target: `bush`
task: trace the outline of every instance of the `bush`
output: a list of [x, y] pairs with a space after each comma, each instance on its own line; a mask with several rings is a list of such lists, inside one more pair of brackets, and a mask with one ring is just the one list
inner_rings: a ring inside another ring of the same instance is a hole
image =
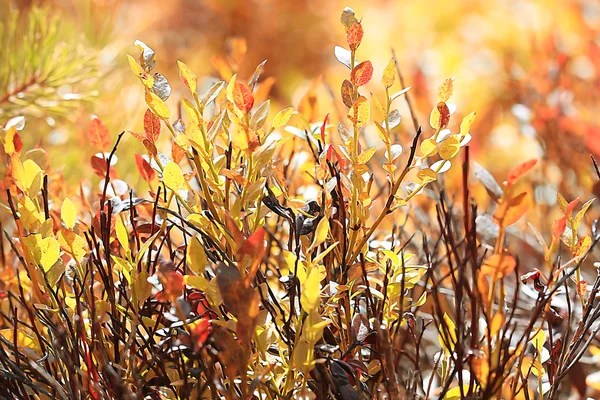
[[[514, 167], [501, 185], [484, 169], [470, 161], [469, 146], [475, 111], [458, 120], [450, 103], [455, 79], [442, 82], [427, 126], [420, 126], [395, 55], [379, 73], [385, 96], [369, 95], [362, 87], [375, 76], [371, 61], [357, 61], [364, 28], [351, 9], [344, 9], [341, 19], [349, 48], [335, 47], [335, 57], [350, 70], [348, 78], [341, 83], [341, 99], [347, 110], [334, 125], [328, 115], [317, 123], [316, 94], [311, 89], [297, 108], [287, 107], [273, 114], [260, 86], [262, 63], [248, 81], [234, 74], [229, 81], [218, 81], [205, 93], [198, 93], [198, 77], [179, 60], [179, 77], [191, 95], [179, 103], [185, 117], [175, 118], [165, 103], [172, 91], [169, 82], [155, 70], [155, 51], [138, 40], [139, 58], [127, 56], [132, 70], [141, 81], [147, 105], [143, 132], [122, 132], [115, 140], [100, 118], [93, 118], [88, 128], [89, 145], [101, 151], [90, 162], [100, 179], [100, 191], [80, 190], [78, 196], [64, 197], [60, 173], [49, 169], [43, 149], [24, 151], [20, 137], [23, 121], [15, 118], [4, 127], [6, 208], [15, 220], [2, 243], [2, 275], [0, 377], [6, 394], [18, 398], [218, 398], [305, 399], [536, 398], [561, 398], [574, 387], [583, 397], [587, 389], [581, 361], [598, 332], [600, 278], [587, 285], [580, 268], [599, 240], [595, 220], [588, 236], [584, 216], [593, 202], [568, 201], [558, 194], [562, 217], [538, 229], [529, 225], [543, 261], [525, 268], [507, 244], [524, 236], [512, 229], [534, 204], [526, 187], [526, 174], [539, 163], [534, 158]], [[120, 143], [133, 137], [143, 144], [148, 153], [134, 156], [138, 172], [150, 189], [141, 197], [119, 178], [115, 166]], [[492, 215], [480, 212], [472, 197], [472, 171], [497, 206]], [[400, 114], [393, 104], [405, 100], [411, 112], [408, 130], [414, 130], [408, 143], [397, 143]], [[453, 165], [463, 173], [459, 193], [447, 191], [442, 176]], [[160, 153], [157, 139], [170, 134], [171, 155]], [[376, 131], [383, 149], [365, 146], [368, 132]], [[371, 108], [384, 117], [381, 124], [371, 117]]]

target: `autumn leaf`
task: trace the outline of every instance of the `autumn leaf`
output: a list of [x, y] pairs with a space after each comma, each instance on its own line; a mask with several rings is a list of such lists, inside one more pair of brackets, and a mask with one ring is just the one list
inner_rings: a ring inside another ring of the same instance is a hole
[[513, 184], [521, 177], [535, 166], [538, 160], [536, 159], [532, 159], [522, 163], [511, 170], [508, 175], [506, 181], [506, 186], [510, 186]]
[[149, 109], [144, 113], [144, 133], [147, 139], [152, 142], [156, 142], [159, 137], [161, 127], [161, 123], [160, 118], [156, 115]]
[[236, 81], [233, 88], [232, 94], [234, 103], [237, 108], [244, 113], [249, 113], [253, 106], [254, 102], [254, 98], [251, 92], [248, 87], [244, 84]]
[[281, 110], [275, 115], [275, 116], [272, 123], [272, 129], [276, 129], [283, 126], [287, 124], [294, 113], [295, 111], [293, 107], [288, 107]]
[[437, 94], [438, 102], [447, 102], [448, 100], [451, 96], [453, 92], [453, 84], [454, 78], [447, 78], [442, 84], [439, 88]]
[[136, 153], [135, 156], [135, 161], [138, 171], [142, 177], [145, 181], [150, 182], [155, 178], [155, 172], [148, 161], [142, 156]]
[[178, 60], [177, 62], [179, 69], [179, 76], [181, 80], [184, 84], [192, 93], [196, 93], [197, 89], [197, 76], [193, 73], [189, 67], [182, 62]]
[[523, 192], [499, 205], [493, 215], [494, 222], [501, 227], [506, 227], [516, 222], [527, 212], [529, 204], [529, 198], [527, 192]]
[[352, 105], [349, 111], [348, 118], [351, 122], [359, 127], [365, 126], [368, 122], [370, 118], [370, 108], [369, 104], [367, 100], [364, 96], [360, 96]]
[[111, 143], [110, 134], [107, 127], [104, 124], [98, 117], [94, 115], [91, 120], [88, 129], [87, 135], [89, 140], [92, 145], [100, 150], [104, 150], [108, 148]]
[[75, 207], [69, 198], [66, 198], [63, 202], [61, 209], [61, 218], [63, 222], [68, 229], [73, 229], [77, 221], [77, 211]]
[[348, 108], [352, 107], [354, 92], [354, 87], [350, 81], [346, 79], [342, 82], [341, 89], [341, 95], [342, 101]]
[[360, 22], [355, 22], [350, 28], [347, 33], [347, 41], [350, 49], [354, 51], [360, 46], [364, 33], [364, 31]]
[[460, 150], [460, 141], [455, 135], [451, 135], [451, 136], [441, 143], [439, 150], [439, 154], [442, 159], [448, 160], [453, 158], [457, 155]]
[[373, 72], [373, 67], [371, 62], [367, 60], [359, 64], [352, 70], [351, 75], [351, 80], [354, 85], [358, 87], [362, 86], [366, 84], [371, 80]]
[[502, 254], [494, 254], [487, 258], [485, 260], [481, 267], [481, 272], [486, 275], [494, 277], [498, 279], [509, 274], [513, 272], [516, 266], [516, 260], [509, 254], [504, 253]]
[[174, 162], [171, 161], [164, 167], [162, 180], [167, 187], [172, 190], [175, 191], [181, 190], [185, 182], [182, 171], [178, 165]]
[[164, 120], [168, 120], [170, 117], [170, 111], [162, 100], [155, 94], [147, 90], [145, 97], [146, 102], [151, 111], [158, 117]]
[[395, 80], [395, 66], [394, 59], [392, 58], [384, 70], [382, 78], [382, 82], [384, 86], [388, 89], [394, 84]]

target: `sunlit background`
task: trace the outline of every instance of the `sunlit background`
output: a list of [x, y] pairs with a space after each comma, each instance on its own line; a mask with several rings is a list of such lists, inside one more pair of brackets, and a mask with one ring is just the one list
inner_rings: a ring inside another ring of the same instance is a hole
[[[345, 32], [339, 21], [341, 10], [348, 5], [362, 18], [365, 34], [359, 53], [362, 59], [371, 59], [378, 78], [395, 50], [420, 124], [426, 125], [438, 85], [446, 78], [456, 76], [454, 101], [458, 118], [477, 109], [471, 156], [501, 180], [511, 166], [530, 157], [544, 157], [545, 161], [534, 177], [534, 182], [561, 190], [568, 196], [589, 190], [592, 180], [589, 152], [600, 153], [600, 131], [598, 127], [600, 48], [600, 3], [592, 0], [540, 0], [376, 1], [322, 1], [318, 0], [162, 1], [59, 0], [35, 2], [9, 1], [2, 18], [19, 11], [23, 20], [37, 6], [60, 21], [56, 27], [63, 42], [74, 42], [79, 52], [70, 52], [63, 62], [84, 65], [83, 55], [95, 73], [80, 81], [65, 84], [58, 93], [83, 96], [64, 96], [63, 101], [78, 102], [66, 111], [50, 114], [10, 107], [12, 87], [0, 96], [0, 118], [6, 120], [15, 113], [25, 113], [30, 128], [24, 138], [26, 146], [60, 146], [59, 154], [50, 148], [50, 164], [62, 171], [70, 182], [91, 179], [89, 159], [95, 151], [86, 144], [86, 132], [91, 115], [98, 115], [115, 135], [124, 130], [140, 131], [145, 106], [138, 82], [129, 69], [125, 54], [139, 54], [133, 43], [137, 38], [157, 50], [157, 69], [174, 87], [168, 105], [174, 111], [186, 93], [177, 75], [177, 60], [183, 60], [199, 77], [206, 77], [206, 88], [214, 78], [228, 78], [227, 62], [234, 64], [240, 78], [249, 79], [258, 64], [267, 59], [260, 83], [273, 101], [272, 113], [288, 105], [296, 106], [312, 87], [319, 96], [314, 120], [321, 120], [330, 112], [333, 122], [342, 110], [339, 87], [349, 71], [334, 58], [333, 46], [345, 44]], [[120, 146], [118, 171], [125, 176], [132, 170], [134, 152], [143, 152], [143, 147], [127, 135]], [[404, 99], [395, 102], [403, 116], [397, 138], [407, 146], [414, 129]], [[374, 79], [364, 88], [376, 96], [383, 92], [379, 79]], [[540, 188], [538, 201], [551, 203], [555, 200]], [[367, 131], [365, 140], [375, 143], [377, 135]]]

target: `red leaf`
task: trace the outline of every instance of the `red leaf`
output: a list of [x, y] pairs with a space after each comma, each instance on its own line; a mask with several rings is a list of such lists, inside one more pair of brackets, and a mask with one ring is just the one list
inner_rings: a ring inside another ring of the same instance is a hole
[[373, 67], [371, 62], [367, 60], [359, 64], [352, 70], [351, 77], [352, 82], [356, 87], [362, 86], [366, 84], [371, 80], [373, 72]]
[[536, 159], [532, 159], [522, 163], [511, 170], [508, 175], [506, 182], [506, 185], [509, 186], [511, 185], [527, 172], [535, 166], [538, 160]]
[[250, 257], [250, 264], [248, 270], [248, 274], [245, 279], [247, 287], [253, 279], [263, 258], [265, 250], [264, 238], [265, 234], [265, 229], [261, 227], [249, 236], [243, 243], [238, 250], [237, 254], [240, 261], [247, 257]]
[[[102, 158], [95, 155], [91, 157], [90, 163], [93, 169], [96, 174], [97, 175], [105, 179], [106, 175], [107, 161], [103, 158]], [[109, 175], [112, 178], [117, 178], [117, 173], [116, 171], [111, 165]]]
[[321, 135], [321, 139], [324, 145], [325, 141], [325, 130], [329, 116], [329, 113], [328, 113], [325, 118], [321, 127], [320, 131]]
[[580, 197], [576, 197], [575, 199], [568, 203], [568, 204], [565, 211], [565, 215], [568, 219], [570, 217], [574, 208], [578, 203], [580, 199], [578, 198]]
[[161, 121], [159, 117], [155, 115], [152, 111], [148, 109], [144, 115], [144, 129], [145, 137], [151, 141], [155, 143], [158, 139], [160, 132], [161, 125]]
[[445, 102], [442, 102], [438, 103], [437, 108], [440, 114], [440, 129], [443, 129], [447, 127], [449, 123], [450, 116], [450, 112], [448, 107]]
[[355, 22], [350, 28], [347, 33], [347, 41], [350, 48], [353, 51], [357, 49], [361, 43], [364, 33], [364, 31], [360, 22]]
[[202, 346], [206, 341], [212, 331], [212, 326], [208, 318], [202, 318], [198, 323], [192, 330], [192, 336], [194, 345], [198, 348]]
[[559, 239], [562, 235], [564, 232], [566, 228], [567, 217], [563, 215], [563, 217], [557, 220], [553, 221], [553, 236], [555, 239]]
[[104, 124], [97, 116], [93, 116], [90, 123], [87, 136], [91, 144], [101, 150], [104, 150], [109, 147], [111, 142], [110, 135], [108, 129]]
[[249, 88], [244, 84], [240, 82], [235, 82], [233, 90], [233, 97], [234, 103], [238, 109], [247, 114], [252, 108], [254, 103], [254, 98]]
[[172, 270], [170, 265], [168, 266], [159, 272], [160, 281], [163, 286], [163, 290], [156, 295], [157, 300], [164, 302], [170, 301], [173, 302], [183, 294], [184, 284], [184, 279], [182, 274], [178, 271]]
[[135, 158], [136, 166], [139, 172], [143, 179], [149, 182], [153, 180], [155, 176], [155, 171], [151, 166], [149, 162], [140, 155], [136, 153]]

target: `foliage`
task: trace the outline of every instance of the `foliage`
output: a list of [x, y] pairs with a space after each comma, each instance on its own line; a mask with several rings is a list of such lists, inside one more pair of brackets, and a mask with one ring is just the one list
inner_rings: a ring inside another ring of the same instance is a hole
[[[524, 236], [515, 234], [536, 203], [527, 185], [527, 174], [539, 167], [540, 159], [527, 160], [510, 170], [500, 185], [488, 171], [470, 161], [470, 145], [477, 140], [475, 111], [458, 118], [451, 100], [456, 86], [454, 77], [441, 82], [426, 126], [421, 126], [394, 51], [384, 67], [361, 59], [360, 48], [369, 31], [348, 7], [340, 16], [347, 43], [334, 49], [335, 58], [349, 71], [338, 92], [344, 111], [320, 116], [317, 110], [316, 82], [297, 105], [272, 112], [261, 64], [249, 78], [238, 75], [235, 61], [222, 59], [222, 78], [206, 91], [199, 91], [198, 76], [182, 61], [177, 62], [180, 81], [187, 94], [174, 112], [166, 103], [173, 93], [172, 84], [157, 71], [155, 50], [137, 40], [138, 55], [126, 57], [144, 95], [143, 130], [112, 135], [100, 117], [93, 117], [87, 131], [90, 147], [99, 152], [89, 162], [100, 181], [99, 191], [81, 187], [65, 198], [61, 173], [48, 166], [45, 151], [23, 149], [23, 123], [4, 124], [6, 209], [15, 221], [3, 237], [0, 303], [0, 380], [7, 393], [18, 398], [295, 398], [299, 399], [438, 398], [535, 398], [560, 398], [573, 387], [583, 395], [595, 384], [578, 373], [598, 331], [600, 277], [588, 286], [582, 269], [600, 239], [595, 225], [586, 218], [594, 199], [583, 204], [556, 194], [561, 216], [537, 228], [529, 224], [539, 258], [525, 270], [512, 244]], [[129, 155], [147, 188], [142, 196], [119, 176], [117, 155], [122, 141], [139, 141], [146, 153]], [[413, 132], [408, 141], [400, 143], [400, 102], [405, 102], [411, 118], [404, 130]], [[471, 194], [482, 187], [489, 193], [492, 213], [482, 212]], [[444, 176], [451, 168], [462, 175], [456, 192], [447, 189]], [[381, 151], [365, 138], [367, 131], [377, 131]], [[377, 83], [383, 96], [370, 94], [364, 86]], [[163, 153], [159, 138], [169, 136], [169, 154]]]

